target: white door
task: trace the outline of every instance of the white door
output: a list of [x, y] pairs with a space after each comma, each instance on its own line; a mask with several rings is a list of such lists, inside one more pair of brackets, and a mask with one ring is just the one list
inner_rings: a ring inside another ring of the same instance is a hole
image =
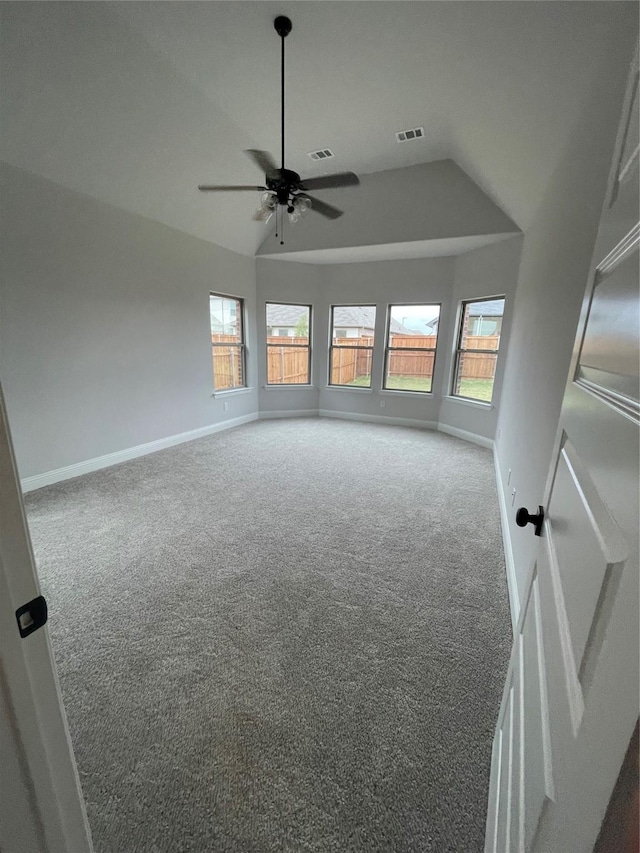
[[[92, 844], [51, 652], [47, 625], [27, 633], [38, 624], [36, 608], [21, 617], [22, 637], [16, 611], [40, 596], [13, 453], [2, 391], [0, 386], [0, 850], [4, 853], [92, 853]], [[90, 629], [90, 620], [79, 614], [76, 630]]]
[[[638, 76], [636, 59], [631, 76], [606, 200], [603, 211], [544, 501], [544, 522], [518, 623], [494, 741], [485, 851], [493, 853], [516, 851], [555, 853], [591, 853], [639, 714], [638, 604], [639, 592], [638, 523], [639, 328], [638, 117]], [[526, 527], [535, 536], [533, 524]]]

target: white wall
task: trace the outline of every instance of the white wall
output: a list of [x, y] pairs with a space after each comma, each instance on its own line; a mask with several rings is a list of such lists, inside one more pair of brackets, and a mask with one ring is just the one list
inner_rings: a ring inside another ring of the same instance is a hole
[[[322, 282], [320, 269], [313, 265], [256, 259], [258, 368], [260, 388], [259, 405], [261, 415], [299, 411], [304, 412], [317, 411], [319, 396], [318, 388], [323, 376], [324, 363], [323, 352], [326, 334], [318, 320], [318, 304], [322, 297]], [[266, 386], [266, 302], [312, 304], [311, 325], [312, 359], [311, 378], [311, 388], [300, 387]]]
[[[313, 302], [312, 333], [313, 354], [312, 371], [313, 389], [296, 388], [260, 390], [260, 415], [276, 412], [319, 410], [324, 413], [352, 414], [375, 417], [407, 419], [417, 424], [436, 423], [440, 401], [438, 392], [443, 374], [443, 361], [439, 348], [435, 365], [434, 394], [426, 395], [407, 392], [381, 392], [387, 305], [391, 302], [442, 303], [441, 328], [449, 324], [454, 258], [431, 258], [427, 259], [332, 265], [316, 265], [258, 259], [257, 265], [257, 285], [259, 313], [260, 372], [264, 378], [264, 305], [266, 301]], [[377, 308], [375, 336], [377, 341], [372, 365], [372, 389], [336, 389], [327, 387], [330, 308], [332, 304], [375, 304]]]
[[[189, 431], [260, 412], [266, 414], [322, 411], [403, 420], [418, 424], [437, 424], [455, 316], [454, 297], [465, 295], [465, 275], [454, 270], [472, 268], [472, 255], [484, 277], [499, 275], [511, 257], [506, 243], [492, 245], [463, 259], [437, 258], [335, 265], [315, 265], [247, 258], [60, 186], [3, 163], [1, 220], [0, 369], [23, 479]], [[390, 300], [443, 303], [432, 396], [381, 391], [386, 308]], [[312, 303], [312, 389], [264, 389], [266, 372], [264, 307], [267, 300]], [[329, 312], [331, 303], [375, 303], [378, 307], [372, 391], [327, 389]], [[244, 297], [248, 314], [248, 393], [213, 397], [207, 294], [212, 290]], [[474, 408], [462, 407], [449, 421], [459, 429], [490, 435]]]
[[[257, 357], [255, 343], [255, 260], [95, 200], [5, 164], [0, 173], [2, 184], [0, 274], [0, 369], [21, 477], [30, 476], [257, 411]], [[212, 289], [245, 298], [249, 317], [248, 381], [256, 391], [227, 397], [228, 409], [223, 412], [223, 398], [212, 397], [213, 387], [208, 295]]]
[[[437, 350], [434, 371], [433, 394], [427, 395], [409, 392], [381, 391], [384, 365], [384, 340], [386, 328], [386, 311], [389, 303], [441, 303], [440, 327], [446, 330], [451, 318], [451, 300], [454, 266], [454, 258], [446, 257], [348, 264], [326, 265], [321, 267], [323, 278], [323, 302], [318, 306], [317, 317], [324, 331], [323, 349], [324, 361], [319, 401], [320, 410], [324, 412], [351, 413], [374, 417], [407, 419], [417, 424], [437, 422], [440, 402], [439, 393], [444, 367], [441, 346]], [[327, 349], [330, 305], [349, 304], [376, 304], [375, 348], [372, 367], [372, 389], [337, 389], [327, 387], [328, 365]]]
[[[493, 440], [498, 416], [505, 365], [509, 342], [522, 240], [519, 236], [466, 253], [456, 258], [453, 289], [453, 322], [447, 331], [446, 356], [439, 420], [442, 425]], [[455, 350], [457, 343], [459, 308], [461, 300], [505, 294], [505, 312], [501, 331], [500, 348], [497, 360], [492, 403], [486, 404], [465, 401], [450, 395]]]
[[514, 510], [508, 500], [510, 533], [513, 549], [518, 588], [521, 593], [534, 559], [537, 542], [529, 527], [522, 529], [515, 526], [515, 508], [522, 505], [534, 510], [542, 502], [578, 318], [585, 288], [618, 125], [629, 63], [637, 34], [637, 21], [622, 38], [618, 37], [601, 67], [562, 158], [556, 165], [553, 179], [531, 225], [524, 237], [509, 350], [505, 372], [496, 443], [504, 491], [509, 468], [513, 470], [509, 489], [515, 487], [517, 491]]
[[[442, 425], [492, 441], [495, 431], [517, 279], [521, 240], [519, 236], [468, 253], [462, 256], [330, 265], [317, 265], [261, 259], [257, 260], [258, 336], [261, 416], [320, 410], [323, 414], [353, 415], [381, 419], [398, 419], [417, 424]], [[457, 334], [457, 311], [461, 299], [499, 294], [508, 296], [492, 406], [477, 406], [447, 398], [451, 381], [451, 362]], [[391, 302], [433, 302], [442, 304], [432, 395], [407, 392], [382, 391], [387, 306]], [[266, 368], [264, 314], [266, 301], [313, 303], [312, 326], [312, 388], [263, 388]], [[327, 387], [330, 308], [332, 304], [376, 304], [376, 344], [372, 372], [372, 389], [339, 389]]]

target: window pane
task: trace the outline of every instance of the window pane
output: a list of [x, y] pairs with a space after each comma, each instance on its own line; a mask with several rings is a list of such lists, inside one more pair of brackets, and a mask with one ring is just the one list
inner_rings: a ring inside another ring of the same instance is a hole
[[267, 384], [306, 384], [310, 383], [309, 372], [309, 349], [304, 347], [267, 345]]
[[466, 303], [462, 328], [461, 349], [481, 349], [498, 350], [504, 309], [504, 298], [479, 302]]
[[337, 385], [347, 385], [359, 387], [371, 387], [371, 367], [373, 350], [356, 347], [339, 346], [330, 350], [330, 384]]
[[403, 390], [426, 393], [431, 391], [440, 309], [438, 304], [404, 305], [390, 305], [387, 335], [386, 370], [383, 388], [393, 390]]
[[244, 376], [242, 350], [240, 346], [231, 344], [227, 345], [213, 345], [213, 356], [214, 390], [224, 390], [244, 386]]
[[427, 305], [390, 305], [390, 318], [388, 346], [395, 347], [428, 348], [435, 348], [436, 344], [440, 310], [440, 305], [425, 304]]
[[291, 344], [309, 344], [310, 306], [273, 303], [266, 303], [266, 324], [269, 337], [288, 337]]
[[487, 402], [491, 402], [497, 355], [492, 353], [479, 353], [468, 352], [460, 353], [454, 394]]
[[416, 349], [415, 351], [401, 350], [389, 350], [387, 360], [387, 371], [384, 385], [385, 389], [405, 390], [421, 392], [431, 392], [435, 351], [426, 352]]
[[334, 306], [332, 312], [332, 345], [339, 346], [355, 347], [360, 346], [373, 346], [376, 311], [375, 306]]
[[246, 382], [244, 372], [244, 335], [242, 309], [244, 304], [241, 299], [210, 293], [210, 316], [214, 385], [214, 390], [225, 390], [245, 386]]
[[242, 317], [241, 300], [233, 298], [210, 294], [210, 313], [212, 342], [234, 343], [238, 344], [242, 343]]

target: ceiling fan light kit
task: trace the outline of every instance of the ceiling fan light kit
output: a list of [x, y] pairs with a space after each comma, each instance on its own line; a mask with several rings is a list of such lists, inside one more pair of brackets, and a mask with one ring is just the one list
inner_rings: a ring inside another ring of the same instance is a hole
[[274, 27], [281, 40], [281, 165], [279, 169], [269, 152], [251, 148], [245, 152], [265, 174], [265, 185], [199, 185], [198, 189], [205, 192], [257, 191], [262, 193], [260, 204], [252, 218], [257, 221], [267, 222], [276, 214], [276, 238], [278, 234], [278, 213], [280, 213], [280, 244], [284, 243], [282, 236], [285, 208], [290, 223], [295, 223], [310, 209], [329, 219], [337, 219], [343, 214], [342, 210], [308, 195], [308, 191], [342, 187], [355, 186], [360, 183], [358, 177], [352, 172], [338, 173], [321, 177], [304, 179], [296, 172], [285, 168], [285, 39], [292, 30], [291, 20], [285, 16], [278, 16], [274, 21]]

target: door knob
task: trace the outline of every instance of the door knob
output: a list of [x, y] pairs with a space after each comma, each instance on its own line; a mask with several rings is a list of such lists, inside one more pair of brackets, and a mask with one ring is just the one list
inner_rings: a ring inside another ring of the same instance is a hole
[[535, 536], [541, 536], [543, 521], [544, 523], [544, 508], [540, 504], [536, 515], [530, 514], [525, 507], [522, 507], [517, 510], [516, 517], [516, 524], [523, 528], [530, 523], [535, 526]]

